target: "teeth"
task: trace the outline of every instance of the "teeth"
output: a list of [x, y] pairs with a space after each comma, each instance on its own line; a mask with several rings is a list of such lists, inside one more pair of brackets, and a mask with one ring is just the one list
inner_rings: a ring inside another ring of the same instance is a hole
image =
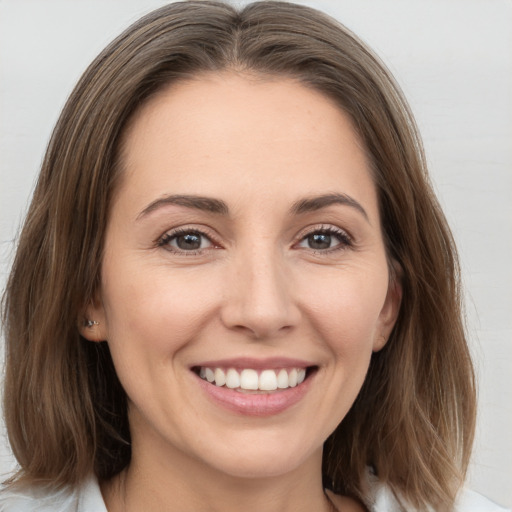
[[289, 380], [288, 373], [285, 369], [281, 369], [278, 374], [277, 377], [277, 387], [281, 389], [285, 389], [289, 387]]
[[213, 382], [215, 379], [214, 372], [210, 368], [206, 368], [205, 371], [205, 376], [208, 381], [209, 382]]
[[275, 371], [271, 370], [264, 370], [259, 377], [259, 389], [269, 391], [277, 389], [277, 377]]
[[216, 368], [214, 372], [215, 380], [215, 385], [221, 387], [219, 386], [223, 386], [226, 382], [226, 376], [223, 370], [219, 368]]
[[247, 390], [257, 390], [259, 383], [258, 375], [256, 371], [252, 369], [245, 369], [241, 371], [240, 380], [240, 388]]
[[240, 377], [239, 373], [235, 370], [231, 368], [227, 371], [226, 378], [226, 385], [228, 388], [235, 389], [240, 387]]
[[259, 373], [253, 369], [244, 369], [240, 372], [233, 368], [225, 370], [221, 368], [215, 368], [201, 367], [199, 371], [199, 375], [202, 379], [214, 384], [219, 387], [225, 386], [231, 389], [239, 389], [255, 391], [273, 391], [277, 389], [285, 389], [299, 385], [306, 379], [306, 368], [296, 368], [275, 370], [271, 369], [265, 369]]
[[295, 368], [291, 370], [289, 374], [289, 387], [293, 387], [297, 386], [297, 371]]

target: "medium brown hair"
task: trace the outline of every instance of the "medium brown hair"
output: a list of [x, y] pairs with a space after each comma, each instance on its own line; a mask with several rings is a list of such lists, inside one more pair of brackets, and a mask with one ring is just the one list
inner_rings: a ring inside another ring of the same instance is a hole
[[387, 70], [374, 54], [341, 24], [311, 8], [279, 2], [257, 2], [239, 10], [218, 2], [190, 1], [168, 5], [142, 18], [111, 43], [86, 70], [65, 106], [51, 138], [17, 250], [4, 299], [4, 317], [6, 346], [5, 413], [10, 443], [21, 468], [16, 481], [28, 483], [49, 482], [55, 485], [78, 485], [92, 470], [99, 479], [108, 479], [130, 464], [130, 444], [126, 397], [116, 375], [106, 343], [90, 343], [80, 336], [78, 323], [83, 322], [84, 306], [93, 301], [99, 286], [103, 244], [111, 199], [122, 173], [119, 143], [128, 121], [146, 100], [168, 84], [203, 73], [225, 70], [244, 71], [275, 77], [290, 77], [332, 98], [351, 118], [364, 144], [378, 193], [382, 226], [389, 260], [398, 270], [403, 290], [400, 315], [385, 349], [374, 354], [362, 389], [349, 413], [325, 443], [323, 468], [326, 485], [338, 492], [365, 499], [365, 476], [369, 468], [403, 500], [420, 509], [449, 510], [466, 472], [474, 433], [475, 393], [473, 371], [462, 323], [457, 256], [450, 231], [429, 183], [421, 142], [405, 99]]

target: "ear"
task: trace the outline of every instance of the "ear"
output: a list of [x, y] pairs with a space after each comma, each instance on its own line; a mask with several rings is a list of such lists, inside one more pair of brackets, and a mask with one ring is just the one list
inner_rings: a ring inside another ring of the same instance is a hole
[[82, 317], [78, 319], [79, 325], [79, 330], [81, 335], [88, 340], [94, 342], [101, 342], [107, 340], [108, 329], [105, 312], [101, 299], [98, 297], [87, 306], [84, 311]]
[[402, 274], [402, 270], [400, 266], [397, 262], [393, 261], [391, 265], [390, 275], [388, 289], [385, 301], [380, 313], [376, 329], [373, 347], [374, 352], [381, 350], [385, 345], [390, 336], [399, 314], [403, 291], [401, 282]]

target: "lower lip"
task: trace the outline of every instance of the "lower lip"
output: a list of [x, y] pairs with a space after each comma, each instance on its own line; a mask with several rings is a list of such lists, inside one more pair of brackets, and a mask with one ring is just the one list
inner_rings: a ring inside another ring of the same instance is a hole
[[219, 387], [204, 380], [197, 376], [195, 376], [200, 386], [215, 403], [234, 413], [247, 416], [262, 417], [276, 415], [286, 410], [296, 404], [304, 397], [308, 390], [312, 379], [315, 375], [310, 375], [298, 386], [268, 393], [256, 394], [245, 393], [224, 387]]

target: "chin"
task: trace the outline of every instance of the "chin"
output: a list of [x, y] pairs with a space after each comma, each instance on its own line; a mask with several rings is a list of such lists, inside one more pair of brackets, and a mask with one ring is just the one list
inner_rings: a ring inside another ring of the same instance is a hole
[[304, 463], [304, 459], [297, 457], [283, 457], [279, 454], [274, 453], [273, 456], [265, 457], [260, 457], [257, 459], [252, 459], [248, 456], [240, 457], [236, 461], [230, 462], [226, 461], [222, 466], [218, 465], [217, 469], [231, 477], [236, 477], [244, 479], [262, 479], [276, 477], [292, 473]]
[[310, 461], [317, 459], [320, 465], [323, 448], [323, 444], [315, 448], [306, 449], [306, 442], [295, 442], [291, 443], [285, 438], [271, 442], [263, 436], [259, 436], [245, 442], [232, 443], [219, 453], [210, 452], [207, 460], [203, 459], [207, 464], [221, 472], [232, 477], [248, 478], [257, 479], [275, 477], [291, 473]]

